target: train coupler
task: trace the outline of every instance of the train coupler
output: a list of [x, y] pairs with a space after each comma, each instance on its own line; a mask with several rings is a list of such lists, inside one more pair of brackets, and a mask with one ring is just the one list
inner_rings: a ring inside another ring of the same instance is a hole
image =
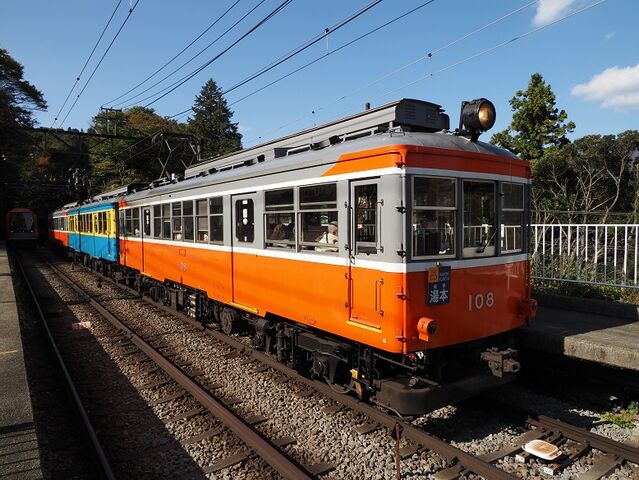
[[487, 363], [494, 376], [502, 378], [506, 375], [510, 375], [516, 373], [522, 368], [518, 360], [518, 351], [511, 348], [504, 350], [498, 350], [497, 348], [493, 348], [481, 353], [480, 360]]

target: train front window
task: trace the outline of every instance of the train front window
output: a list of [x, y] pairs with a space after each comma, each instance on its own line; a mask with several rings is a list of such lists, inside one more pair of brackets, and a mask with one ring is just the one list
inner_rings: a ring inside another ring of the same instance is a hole
[[522, 251], [522, 232], [524, 221], [524, 185], [511, 183], [502, 183], [502, 209], [500, 230], [501, 236], [501, 252], [506, 253], [518, 252]]
[[413, 258], [450, 257], [455, 255], [455, 228], [457, 203], [456, 196], [456, 180], [449, 178], [421, 177], [413, 177], [412, 254]]
[[463, 181], [463, 205], [464, 209], [463, 218], [463, 257], [470, 257], [491, 256], [495, 255], [496, 217], [495, 186], [495, 182], [475, 181]]

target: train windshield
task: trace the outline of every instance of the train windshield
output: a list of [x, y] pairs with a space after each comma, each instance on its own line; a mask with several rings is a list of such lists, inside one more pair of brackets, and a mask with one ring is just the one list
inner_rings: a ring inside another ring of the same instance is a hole
[[20, 213], [14, 213], [11, 215], [10, 226], [10, 230], [13, 232], [29, 232], [34, 231], [34, 218], [32, 213], [28, 212], [22, 212]]
[[495, 182], [463, 181], [464, 219], [463, 251], [464, 257], [491, 256], [495, 254], [496, 214], [495, 189]]
[[440, 177], [416, 176], [411, 179], [412, 212], [411, 219], [411, 259], [418, 260], [425, 259], [470, 258], [512, 254], [526, 251], [527, 234], [526, 199], [529, 191], [525, 184], [484, 180], [472, 180]]

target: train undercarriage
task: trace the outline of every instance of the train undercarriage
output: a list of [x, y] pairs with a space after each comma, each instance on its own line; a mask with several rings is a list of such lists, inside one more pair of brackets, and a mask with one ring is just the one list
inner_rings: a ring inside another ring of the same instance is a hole
[[136, 270], [75, 252], [71, 252], [72, 261], [82, 264], [115, 281], [122, 283], [157, 302], [202, 323], [216, 323], [225, 334], [230, 335], [237, 333], [251, 335], [253, 348], [263, 351], [289, 367], [311, 378], [324, 380], [335, 392], [351, 394], [403, 416], [419, 415], [473, 396], [483, 391], [513, 381], [520, 368], [511, 333], [457, 346], [416, 352], [405, 355], [380, 351], [366, 345], [346, 340], [272, 314], [261, 317], [208, 298], [206, 293], [172, 281], [161, 282], [143, 275]]

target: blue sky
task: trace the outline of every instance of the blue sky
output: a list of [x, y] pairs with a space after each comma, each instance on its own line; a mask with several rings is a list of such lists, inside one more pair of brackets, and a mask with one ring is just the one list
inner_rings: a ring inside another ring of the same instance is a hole
[[[426, 1], [383, 0], [352, 22], [289, 61], [226, 96], [247, 146], [356, 112], [369, 100], [373, 107], [404, 96], [441, 104], [451, 116], [451, 126], [456, 126], [460, 100], [482, 97], [489, 98], [496, 104], [498, 119], [493, 131], [503, 129], [512, 119], [508, 101], [517, 89], [524, 89], [532, 72], [540, 72], [556, 94], [558, 104], [577, 125], [573, 138], [593, 133], [606, 134], [639, 128], [637, 117], [639, 110], [639, 2], [635, 0], [608, 0], [591, 9], [453, 67], [445, 68], [597, 2], [593, 0], [541, 0], [532, 3], [528, 0], [437, 0], [387, 27], [242, 101], [237, 100], [304, 64], [419, 5]], [[63, 1], [26, 0], [4, 3], [0, 26], [0, 45], [25, 66], [25, 76], [44, 93], [50, 110], [36, 114], [41, 125], [49, 127], [116, 4], [117, 0], [69, 0]], [[133, 87], [183, 48], [236, 0], [196, 1], [141, 0], [63, 126], [87, 129], [100, 107]], [[177, 90], [152, 105], [159, 114], [169, 116], [189, 108], [206, 79], [214, 78], [223, 91], [371, 2], [370, 1], [294, 0], [281, 12]], [[280, 4], [282, 0], [265, 0], [249, 17], [179, 73], [184, 75], [219, 53]], [[153, 81], [187, 60], [257, 4], [259, 0], [241, 0], [230, 13]], [[124, 0], [79, 83], [83, 85], [135, 1]], [[439, 48], [522, 7], [526, 8], [439, 52]], [[371, 85], [374, 81], [431, 53], [437, 53]], [[149, 92], [145, 96], [176, 80], [178, 74]]]

